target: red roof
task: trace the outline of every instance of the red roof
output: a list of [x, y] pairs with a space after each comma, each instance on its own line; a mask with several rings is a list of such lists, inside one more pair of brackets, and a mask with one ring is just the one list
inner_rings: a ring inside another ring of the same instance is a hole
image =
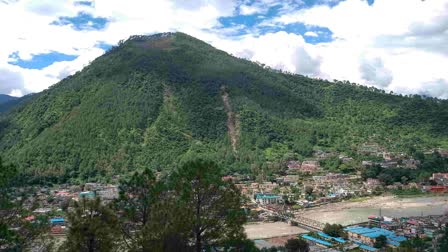
[[35, 220], [35, 216], [32, 215], [27, 217], [26, 216], [25, 220], [30, 221], [31, 221]]
[[64, 191], [59, 191], [61, 192], [57, 192], [56, 195], [57, 196], [67, 196], [70, 194], [68, 192]]

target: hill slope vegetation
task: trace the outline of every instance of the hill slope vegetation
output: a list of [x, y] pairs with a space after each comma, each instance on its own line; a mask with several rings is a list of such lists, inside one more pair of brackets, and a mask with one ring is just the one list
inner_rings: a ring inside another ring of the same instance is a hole
[[198, 155], [216, 160], [231, 172], [248, 173], [268, 162], [279, 163], [285, 160], [307, 158], [316, 149], [336, 151], [356, 156], [361, 145], [368, 143], [375, 143], [389, 150], [406, 152], [448, 146], [448, 101], [416, 96], [406, 97], [388, 94], [383, 91], [346, 82], [332, 82], [276, 71], [246, 60], [236, 58], [201, 41], [182, 33], [169, 33], [149, 36], [134, 36], [110, 50], [81, 71], [21, 103], [0, 118], [0, 151], [4, 160], [15, 164], [26, 173], [37, 179], [43, 178], [57, 180], [107, 178], [114, 174], [121, 174], [145, 167], [160, 170], [169, 170], [176, 162]]

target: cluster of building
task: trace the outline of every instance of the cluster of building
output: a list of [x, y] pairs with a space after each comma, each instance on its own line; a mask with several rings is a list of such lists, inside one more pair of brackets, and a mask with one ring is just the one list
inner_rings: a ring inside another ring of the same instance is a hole
[[99, 197], [104, 202], [109, 202], [119, 197], [118, 187], [114, 185], [95, 183], [87, 183], [83, 186], [71, 185], [62, 185], [52, 188], [40, 188], [36, 190], [32, 188], [17, 188], [16, 193], [21, 196], [17, 196], [17, 200], [23, 200], [23, 207], [31, 212], [31, 215], [27, 216], [24, 220], [30, 222], [37, 222], [40, 216], [50, 217], [51, 234], [56, 236], [65, 234], [67, 224], [64, 217], [68, 211], [73, 210], [69, 203], [72, 201], [78, 201], [84, 198], [90, 198]]
[[287, 173], [289, 174], [306, 173], [311, 174], [315, 173], [321, 169], [319, 161], [315, 160], [308, 160], [301, 162], [296, 160], [292, 160], [287, 163]]
[[422, 186], [422, 190], [425, 192], [440, 193], [447, 193], [448, 191], [448, 173], [433, 173], [431, 179], [430, 177], [431, 184]]
[[387, 245], [391, 247], [399, 247], [401, 242], [402, 242], [408, 239], [404, 236], [396, 235], [394, 232], [387, 229], [374, 227], [373, 228], [357, 226], [351, 226], [353, 227], [348, 227], [344, 229], [347, 233], [350, 240], [361, 246], [364, 250], [371, 251], [377, 251], [374, 247], [378, 237], [385, 236], [386, 238]]
[[434, 238], [434, 234], [438, 231], [445, 228], [448, 223], [448, 215], [431, 215], [429, 216], [422, 216], [409, 218], [405, 217], [399, 218], [380, 217], [374, 216], [369, 216], [369, 225], [379, 227], [396, 232], [396, 233], [409, 238], [416, 238], [414, 237], [423, 238]]

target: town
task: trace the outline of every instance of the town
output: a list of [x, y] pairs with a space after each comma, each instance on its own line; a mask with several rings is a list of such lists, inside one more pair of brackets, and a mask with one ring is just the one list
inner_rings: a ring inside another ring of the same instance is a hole
[[[378, 251], [385, 247], [396, 248], [412, 239], [422, 239], [428, 249], [434, 247], [441, 231], [448, 225], [448, 214], [443, 207], [434, 212], [411, 216], [400, 216], [399, 211], [393, 216], [382, 215], [380, 206], [377, 215], [365, 215], [358, 219], [353, 219], [341, 225], [338, 232], [329, 234], [328, 228], [338, 224], [324, 218], [314, 218], [306, 215], [311, 212], [329, 207], [333, 204], [348, 202], [356, 203], [386, 195], [401, 196], [400, 192], [412, 192], [414, 197], [448, 197], [448, 173], [433, 173], [423, 182], [409, 182], [405, 180], [386, 185], [377, 178], [363, 178], [361, 173], [349, 173], [327, 172], [320, 164], [330, 157], [334, 158], [334, 154], [319, 151], [314, 154], [314, 158], [302, 161], [290, 160], [284, 164], [286, 169], [269, 181], [260, 178], [254, 179], [247, 175], [231, 174], [222, 177], [223, 181], [232, 182], [242, 193], [244, 200], [243, 206], [248, 216], [249, 222], [246, 226], [246, 231], [259, 249], [273, 249], [284, 246], [288, 238], [300, 237], [309, 243], [311, 251]], [[66, 219], [67, 212], [73, 211], [73, 202], [88, 199], [100, 198], [105, 205], [119, 198], [119, 183], [86, 183], [81, 185], [64, 184], [48, 186], [30, 186], [14, 188], [13, 199], [20, 201], [29, 213], [23, 220], [32, 223], [44, 220], [50, 223], [50, 236], [62, 243], [71, 224]], [[383, 161], [362, 161], [363, 166], [401, 167], [405, 169], [417, 169], [418, 161], [403, 155], [394, 155], [390, 153], [382, 153]], [[345, 156], [337, 156], [342, 164], [352, 162], [352, 158]], [[448, 152], [441, 151], [441, 155], [448, 156]], [[378, 240], [385, 238], [383, 244]], [[258, 233], [254, 237], [251, 233]], [[157, 173], [157, 178], [162, 175]]]

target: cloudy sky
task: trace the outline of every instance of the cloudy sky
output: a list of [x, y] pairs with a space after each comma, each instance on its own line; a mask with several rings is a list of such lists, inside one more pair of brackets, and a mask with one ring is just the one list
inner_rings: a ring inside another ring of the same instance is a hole
[[395, 93], [428, 95], [448, 99], [448, 0], [248, 0], [57, 0], [0, 0], [0, 29], [2, 36], [0, 43], [0, 93], [18, 96], [33, 92], [39, 92], [80, 69], [120, 40], [135, 34], [148, 34], [171, 31], [182, 31], [205, 41], [236, 56], [263, 63], [272, 67], [317, 78], [345, 80], [366, 85], [372, 85]]

